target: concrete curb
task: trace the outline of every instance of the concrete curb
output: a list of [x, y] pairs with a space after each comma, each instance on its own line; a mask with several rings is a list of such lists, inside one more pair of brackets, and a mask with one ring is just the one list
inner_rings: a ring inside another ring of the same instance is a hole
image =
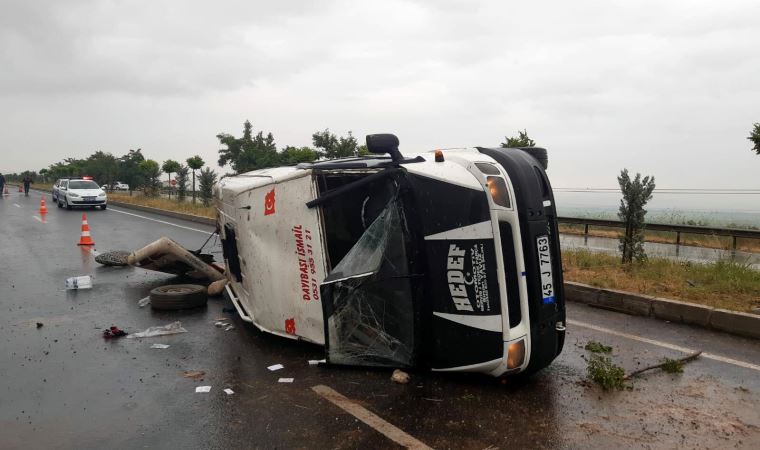
[[174, 218], [212, 226], [216, 224], [216, 220], [211, 218], [170, 211], [139, 205], [109, 200], [108, 205], [141, 211]]
[[581, 303], [600, 308], [639, 316], [652, 317], [673, 322], [688, 324], [752, 338], [760, 339], [760, 316], [746, 313], [730, 311], [674, 300], [608, 289], [603, 289], [580, 283], [572, 282], [565, 282], [565, 294], [568, 301]]

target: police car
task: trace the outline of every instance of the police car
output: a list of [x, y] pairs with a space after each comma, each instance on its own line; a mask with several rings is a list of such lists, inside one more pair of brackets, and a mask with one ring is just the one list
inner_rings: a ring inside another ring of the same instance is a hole
[[59, 208], [65, 208], [70, 209], [81, 206], [94, 208], [99, 206], [102, 210], [107, 208], [107, 193], [90, 177], [82, 177], [80, 178], [64, 178], [57, 180], [53, 187], [52, 198]]
[[471, 148], [441, 150], [401, 155], [395, 135], [367, 135], [367, 147], [374, 155], [259, 170], [220, 180], [215, 193], [228, 282], [225, 290], [242, 319], [271, 334], [324, 345], [327, 364], [419, 368], [438, 371], [477, 372], [494, 376], [533, 372], [550, 364], [562, 350], [565, 336], [565, 306], [557, 220], [552, 191], [545, 169], [547, 161], [545, 149]]

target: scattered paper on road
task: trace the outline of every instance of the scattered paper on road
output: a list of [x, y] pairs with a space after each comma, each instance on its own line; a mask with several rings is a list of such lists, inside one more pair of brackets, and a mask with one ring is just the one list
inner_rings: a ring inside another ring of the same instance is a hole
[[276, 371], [284, 368], [285, 367], [281, 364], [276, 364], [268, 367], [266, 368], [271, 371]]
[[278, 382], [281, 383], [293, 383], [294, 379], [295, 378], [279, 378]]
[[143, 307], [149, 304], [150, 304], [150, 296], [148, 296], [138, 301], [138, 306], [142, 308]]
[[165, 349], [170, 347], [170, 345], [164, 344], [152, 344], [150, 348], [161, 349]]
[[195, 390], [196, 393], [206, 393], [210, 392], [211, 388], [211, 386], [197, 386]]
[[203, 371], [199, 371], [195, 370], [197, 371], [186, 371], [183, 373], [183, 377], [195, 379], [196, 380], [201, 379], [205, 376], [205, 372]]
[[180, 333], [184, 333], [188, 331], [182, 327], [181, 322], [176, 321], [170, 324], [162, 326], [157, 326], [151, 327], [141, 332], [131, 334], [126, 338], [141, 338], [175, 334]]
[[225, 387], [224, 391], [227, 395], [231, 395], [235, 393], [234, 392], [232, 389], [226, 388]]
[[320, 360], [310, 360], [309, 359], [308, 364], [314, 366], [312, 365], [317, 365], [321, 363], [325, 363], [327, 361], [324, 359]]
[[225, 331], [229, 331], [235, 328], [234, 326], [230, 325], [228, 325], [225, 329]]
[[226, 323], [221, 321], [218, 321], [214, 323], [215, 326], [219, 328], [223, 327], [223, 326], [227, 325]]

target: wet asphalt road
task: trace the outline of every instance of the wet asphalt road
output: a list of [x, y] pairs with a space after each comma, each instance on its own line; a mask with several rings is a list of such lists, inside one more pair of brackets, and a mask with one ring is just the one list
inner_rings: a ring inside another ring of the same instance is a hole
[[[760, 440], [760, 370], [704, 358], [687, 365], [682, 375], [652, 373], [636, 380], [630, 390], [606, 393], [585, 382], [585, 343], [592, 339], [614, 347], [613, 359], [629, 370], [684, 353], [591, 328], [587, 325], [644, 337], [661, 343], [702, 350], [723, 357], [760, 366], [760, 342], [571, 304], [565, 350], [552, 366], [524, 382], [495, 380], [481, 376], [413, 373], [409, 385], [392, 384], [389, 372], [308, 366], [308, 359], [322, 359], [321, 348], [266, 335], [222, 309], [231, 305], [223, 299], [210, 299], [206, 309], [178, 312], [158, 312], [136, 305], [154, 287], [172, 282], [172, 277], [132, 268], [99, 267], [87, 250], [77, 246], [82, 212], [59, 210], [53, 204], [44, 222], [36, 219], [40, 192], [26, 198], [13, 194], [0, 200], [0, 442], [2, 449], [41, 448], [397, 448], [391, 440], [317, 395], [310, 387], [328, 386], [433, 448], [759, 448]], [[192, 249], [204, 243], [210, 227], [113, 207], [105, 211], [86, 211], [97, 250], [134, 249], [166, 234]], [[142, 340], [103, 340], [101, 330], [113, 324], [132, 332], [180, 320], [189, 333]], [[63, 291], [65, 277], [92, 273], [96, 277], [92, 290]], [[228, 332], [214, 326], [215, 318], [226, 316], [236, 327]], [[189, 369], [206, 371], [203, 381], [182, 377]], [[199, 385], [212, 385], [211, 393], [194, 393]], [[266, 366], [282, 363], [285, 369], [271, 373]], [[152, 343], [170, 344], [169, 349], [150, 349]], [[295, 377], [293, 384], [278, 383], [279, 377]], [[230, 396], [221, 391], [228, 386], [236, 392]]]

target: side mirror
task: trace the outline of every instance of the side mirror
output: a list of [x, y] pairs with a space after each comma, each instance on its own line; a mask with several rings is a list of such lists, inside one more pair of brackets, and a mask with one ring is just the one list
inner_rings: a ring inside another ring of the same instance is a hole
[[390, 154], [393, 161], [400, 161], [404, 159], [398, 149], [399, 145], [399, 140], [394, 134], [373, 134], [366, 136], [366, 142], [368, 151], [374, 154]]

